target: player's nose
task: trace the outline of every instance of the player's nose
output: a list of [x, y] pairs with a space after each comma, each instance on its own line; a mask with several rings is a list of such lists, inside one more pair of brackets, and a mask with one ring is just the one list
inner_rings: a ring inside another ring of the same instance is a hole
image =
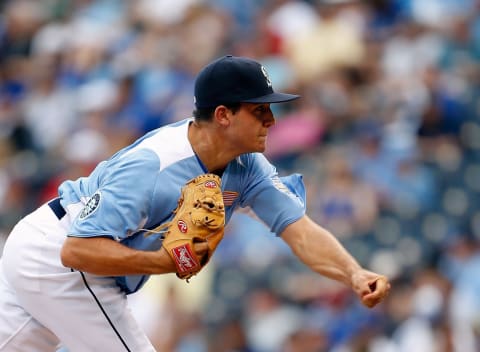
[[273, 124], [274, 126], [276, 121], [274, 116], [272, 112], [270, 110], [270, 115], [269, 113], [268, 118], [264, 119], [263, 124], [263, 125], [265, 128], [269, 128], [273, 126]]

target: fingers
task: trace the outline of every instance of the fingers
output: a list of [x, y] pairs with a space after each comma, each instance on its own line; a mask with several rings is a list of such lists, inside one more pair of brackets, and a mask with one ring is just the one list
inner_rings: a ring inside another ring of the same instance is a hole
[[370, 293], [363, 295], [361, 299], [363, 304], [369, 308], [373, 307], [382, 301], [388, 294], [390, 290], [391, 286], [388, 280], [385, 276], [379, 276], [372, 281], [368, 283], [370, 289]]
[[209, 248], [208, 246], [208, 242], [206, 241], [201, 241], [199, 242], [195, 242], [193, 246], [194, 246], [194, 251], [198, 258], [203, 258], [206, 254], [207, 256]]

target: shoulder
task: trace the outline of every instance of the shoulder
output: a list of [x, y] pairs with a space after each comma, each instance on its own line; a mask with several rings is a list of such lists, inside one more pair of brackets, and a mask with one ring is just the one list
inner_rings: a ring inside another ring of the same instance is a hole
[[162, 169], [176, 162], [193, 156], [194, 153], [188, 140], [188, 125], [191, 119], [187, 119], [165, 126], [150, 132], [127, 148], [119, 157], [119, 159], [138, 159], [139, 162], [150, 163], [159, 163], [159, 168]]

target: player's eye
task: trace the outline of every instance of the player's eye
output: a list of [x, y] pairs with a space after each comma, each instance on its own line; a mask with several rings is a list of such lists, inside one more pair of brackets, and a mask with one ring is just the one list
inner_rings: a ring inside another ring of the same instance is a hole
[[253, 111], [258, 114], [263, 114], [267, 112], [267, 108], [264, 106], [260, 106], [258, 107]]
[[253, 110], [253, 114], [258, 120], [263, 121], [269, 118], [270, 118], [271, 111], [269, 107], [266, 105], [260, 105]]

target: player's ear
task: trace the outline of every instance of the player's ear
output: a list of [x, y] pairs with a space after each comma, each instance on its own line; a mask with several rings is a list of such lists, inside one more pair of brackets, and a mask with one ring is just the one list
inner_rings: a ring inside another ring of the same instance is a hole
[[215, 108], [214, 115], [214, 120], [219, 124], [222, 126], [226, 127], [230, 125], [232, 114], [231, 110], [227, 108], [227, 107], [223, 105], [220, 105]]

